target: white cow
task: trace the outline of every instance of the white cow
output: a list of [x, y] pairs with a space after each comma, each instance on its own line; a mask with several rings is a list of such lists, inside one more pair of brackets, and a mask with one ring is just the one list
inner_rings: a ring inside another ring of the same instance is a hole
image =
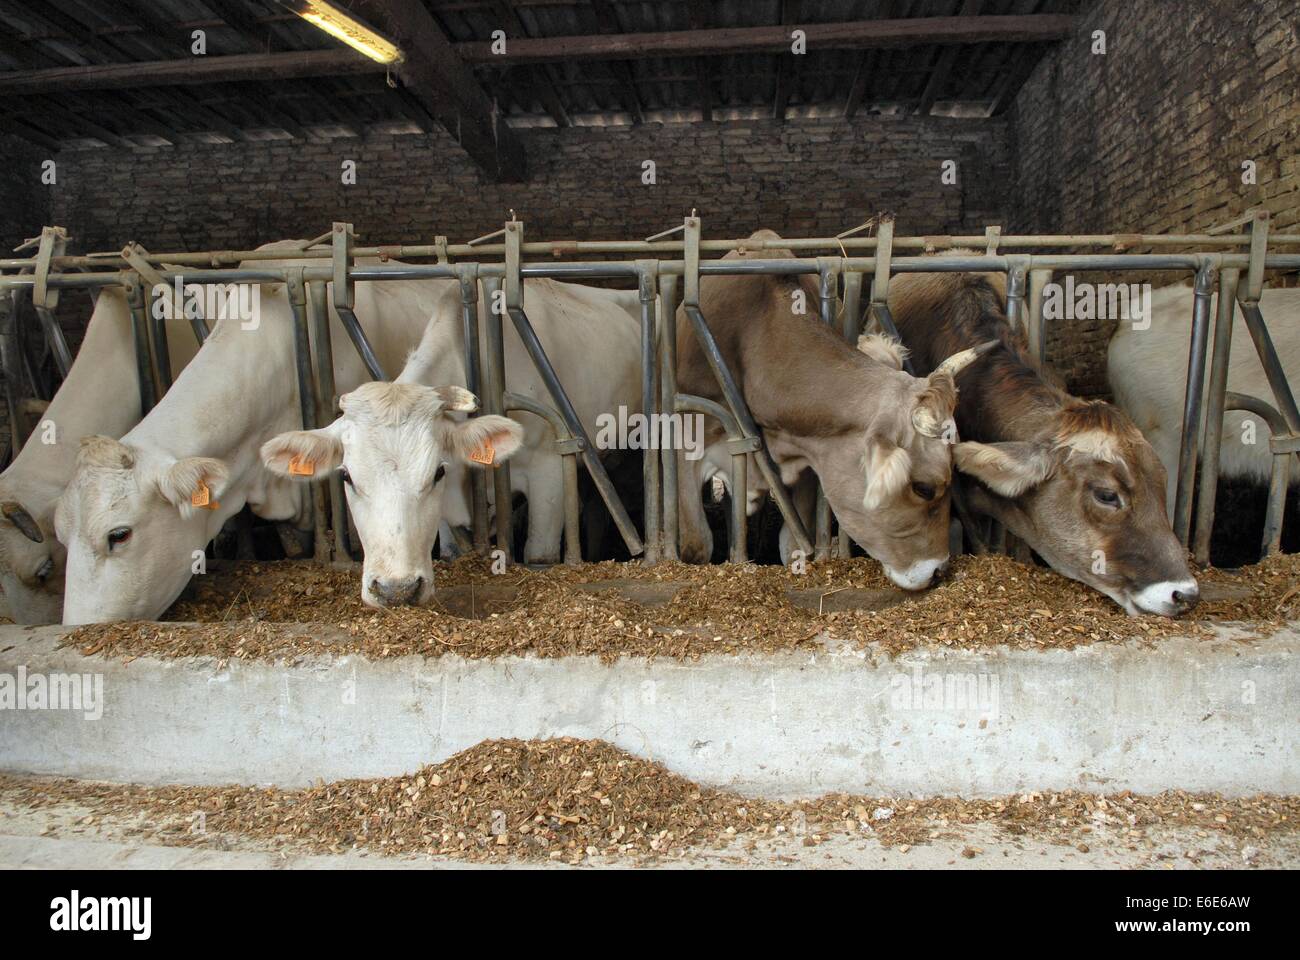
[[[55, 536], [53, 518], [55, 504], [72, 474], [80, 438], [90, 433], [119, 437], [140, 420], [141, 408], [131, 314], [123, 290], [111, 286], [100, 291], [80, 349], [64, 382], [49, 404], [41, 423], [0, 478], [0, 533], [0, 582], [13, 619], [19, 623], [58, 623], [62, 616], [65, 552]], [[199, 347], [187, 320], [167, 320], [169, 354], [174, 375], [189, 362]]]
[[[1153, 292], [1149, 329], [1135, 329], [1132, 322], [1122, 321], [1111, 340], [1108, 355], [1108, 375], [1116, 403], [1131, 417], [1156, 451], [1167, 472], [1167, 508], [1172, 511], [1181, 440], [1181, 428], [1187, 378], [1187, 362], [1194, 296], [1191, 287], [1175, 285]], [[1268, 483], [1272, 468], [1268, 426], [1255, 415], [1236, 410], [1225, 414], [1220, 459], [1221, 476], [1249, 478], [1263, 486]], [[1300, 394], [1300, 289], [1273, 288], [1264, 290], [1259, 305], [1292, 391]], [[1276, 407], [1276, 403], [1239, 308], [1234, 322], [1227, 390], [1257, 397]], [[1206, 388], [1208, 392], [1211, 349], [1207, 357]]]
[[[206, 544], [246, 502], [257, 515], [307, 526], [308, 505], [302, 489], [263, 470], [257, 452], [267, 439], [300, 424], [292, 313], [283, 283], [261, 285], [258, 322], [252, 326], [231, 315], [218, 321], [205, 345], [156, 408], [118, 441], [100, 436], [83, 440], [74, 474], [58, 503], [54, 523], [67, 552], [63, 621], [69, 624], [159, 617], [178, 596], [197, 567]], [[454, 281], [388, 281], [356, 284], [356, 311], [384, 368], [397, 369], [424, 329], [438, 293]], [[332, 309], [331, 328], [336, 384], [340, 390], [351, 390], [369, 377]], [[297, 242], [270, 246], [292, 249]], [[264, 261], [249, 266], [283, 265]]]
[[[367, 383], [340, 400], [344, 415], [320, 431], [287, 431], [262, 447], [263, 463], [280, 477], [319, 479], [336, 469], [343, 473], [351, 512], [365, 551], [361, 594], [366, 603], [378, 606], [428, 603], [434, 595], [431, 553], [440, 525], [468, 523], [466, 464], [511, 458], [512, 489], [528, 497], [529, 519], [525, 557], [530, 563], [559, 560], [563, 520], [563, 461], [553, 448], [554, 432], [547, 422], [527, 412], [462, 420], [452, 415], [475, 411], [479, 402], [465, 388], [464, 343], [459, 292], [455, 288], [441, 298], [418, 348], [394, 383]], [[596, 438], [599, 414], [640, 413], [640, 324], [636, 294], [541, 279], [527, 282], [526, 311], [589, 436]], [[554, 405], [510, 321], [504, 321], [506, 389], [547, 405]], [[480, 334], [486, 329], [486, 305], [480, 302]]]

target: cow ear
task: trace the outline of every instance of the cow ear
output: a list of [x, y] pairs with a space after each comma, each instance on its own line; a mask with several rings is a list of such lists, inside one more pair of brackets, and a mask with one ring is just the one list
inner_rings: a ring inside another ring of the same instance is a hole
[[521, 447], [523, 440], [523, 427], [515, 421], [506, 417], [490, 415], [473, 418], [450, 425], [447, 436], [450, 452], [463, 461], [484, 465], [492, 465], [510, 457]]
[[954, 446], [954, 460], [958, 470], [977, 479], [998, 495], [1009, 498], [1017, 497], [1041, 483], [1051, 474], [1054, 464], [1048, 449], [1036, 443], [1015, 441], [995, 443], [960, 442]]
[[866, 510], [875, 510], [887, 503], [908, 485], [911, 471], [911, 457], [907, 450], [882, 437], [868, 436], [865, 459], [866, 483], [863, 505]]
[[957, 394], [955, 383], [951, 374], [937, 370], [926, 378], [925, 386], [918, 395], [911, 414], [911, 421], [917, 432], [926, 437], [952, 439], [956, 437], [956, 430], [952, 420]]
[[277, 475], [295, 480], [308, 481], [321, 478], [338, 469], [343, 461], [344, 449], [340, 434], [341, 417], [328, 427], [310, 431], [289, 431], [272, 438], [261, 446], [260, 455], [264, 466]]
[[157, 481], [157, 487], [164, 498], [181, 510], [182, 514], [189, 516], [196, 507], [211, 506], [217, 504], [229, 481], [229, 470], [221, 460], [203, 457], [188, 457], [176, 461], [162, 472]]
[[22, 504], [16, 501], [4, 501], [0, 506], [0, 513], [8, 520], [26, 537], [33, 542], [43, 543], [44, 537], [39, 525]]

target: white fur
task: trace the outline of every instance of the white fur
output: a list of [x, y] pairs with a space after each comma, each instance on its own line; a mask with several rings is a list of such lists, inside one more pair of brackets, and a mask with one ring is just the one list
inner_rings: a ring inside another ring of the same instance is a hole
[[884, 570], [890, 579], [901, 588], [910, 591], [919, 591], [928, 588], [933, 581], [935, 574], [946, 567], [948, 563], [948, 556], [939, 558], [922, 560], [902, 569], [897, 569], [886, 564], [882, 564]]
[[[1199, 589], [1196, 579], [1181, 581], [1168, 581], [1152, 584], [1132, 594], [1124, 605], [1131, 613], [1146, 613], [1164, 616], [1174, 616], [1182, 612], [1189, 601], [1193, 601], [1199, 597]], [[1175, 599], [1174, 593], [1180, 594], [1181, 599]]]
[[[1108, 358], [1110, 383], [1118, 406], [1128, 413], [1153, 446], [1169, 474], [1168, 507], [1173, 510], [1173, 488], [1179, 455], [1193, 300], [1191, 288], [1176, 285], [1153, 292], [1151, 326], [1145, 330], [1134, 330], [1131, 322], [1121, 322], [1110, 343]], [[1225, 415], [1220, 458], [1221, 476], [1250, 478], [1261, 484], [1267, 483], [1272, 467], [1267, 426], [1252, 414], [1232, 410]], [[1265, 289], [1259, 306], [1293, 391], [1300, 386], [1300, 289]], [[1238, 307], [1235, 315], [1227, 390], [1255, 396], [1277, 407], [1243, 318]], [[1244, 420], [1255, 420], [1255, 444], [1242, 443]], [[1206, 386], [1209, 381], [1209, 360], [1207, 356]], [[1211, 310], [1217, 315], [1217, 294]]]

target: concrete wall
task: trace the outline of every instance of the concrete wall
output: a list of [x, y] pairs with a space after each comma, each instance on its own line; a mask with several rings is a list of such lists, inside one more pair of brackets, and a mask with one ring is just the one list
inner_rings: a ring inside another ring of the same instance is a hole
[[[1274, 231], [1297, 232], [1300, 220], [1300, 4], [1297, 0], [1205, 0], [1195, 3], [1102, 0], [1085, 13], [1080, 32], [1054, 49], [1038, 66], [1010, 110], [1016, 199], [1010, 204], [1010, 228], [1024, 233], [1197, 232], [1261, 205], [1271, 211]], [[1076, 321], [1048, 336], [1048, 354], [1074, 388], [1086, 393], [1105, 393], [1104, 348], [1115, 326], [1113, 321]], [[1104, 30], [1107, 53], [1094, 55], [1092, 33]], [[1243, 184], [1243, 162], [1256, 163], [1256, 183]]]

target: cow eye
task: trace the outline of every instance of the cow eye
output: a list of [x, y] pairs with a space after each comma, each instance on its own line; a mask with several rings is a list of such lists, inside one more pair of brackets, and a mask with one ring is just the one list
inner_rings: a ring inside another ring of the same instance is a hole
[[434, 485], [438, 484], [444, 477], [446, 472], [446, 468], [445, 464], [440, 464], [435, 473], [433, 480]]
[[353, 482], [350, 474], [346, 467], [340, 467], [339, 471], [338, 471], [341, 478], [348, 486], [353, 486]]
[[1094, 488], [1093, 493], [1094, 499], [1099, 503], [1107, 507], [1116, 508], [1121, 505], [1121, 499], [1119, 495], [1116, 491], [1104, 488]]
[[935, 487], [930, 484], [916, 482], [911, 485], [912, 491], [920, 498], [927, 501], [934, 499], [936, 492]]
[[108, 533], [107, 538], [108, 546], [110, 551], [115, 547], [125, 543], [129, 541], [132, 535], [132, 530], [128, 527], [119, 527], [113, 529]]

